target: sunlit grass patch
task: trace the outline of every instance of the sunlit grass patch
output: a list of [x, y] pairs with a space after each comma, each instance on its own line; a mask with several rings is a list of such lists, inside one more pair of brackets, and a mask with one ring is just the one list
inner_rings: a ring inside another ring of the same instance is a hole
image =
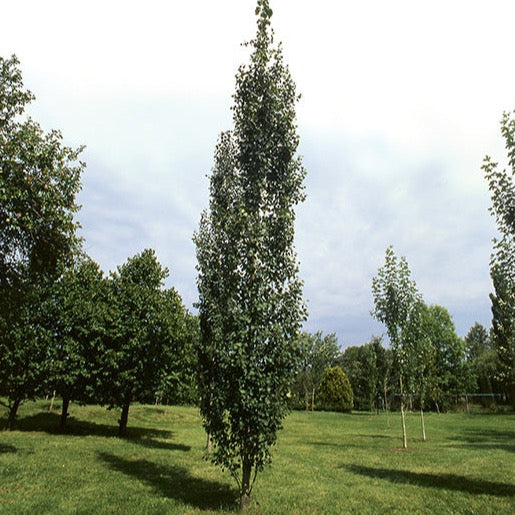
[[[252, 513], [376, 513], [385, 511], [435, 513], [509, 513], [515, 510], [515, 415], [511, 414], [496, 415], [476, 414], [427, 414], [426, 419], [428, 442], [421, 442], [419, 418], [415, 413], [407, 416], [409, 451], [401, 450], [400, 420], [397, 414], [342, 413], [294, 412], [286, 419], [273, 454], [274, 464], [259, 475], [253, 493]], [[129, 417], [128, 437], [122, 440], [116, 436], [119, 413], [94, 406], [72, 406], [68, 430], [65, 434], [58, 434], [58, 413], [48, 413], [48, 403], [39, 402], [22, 405], [16, 431], [0, 433], [0, 513], [171, 513], [224, 512], [237, 510], [237, 490], [231, 477], [205, 460], [205, 438], [197, 408], [132, 405]]]

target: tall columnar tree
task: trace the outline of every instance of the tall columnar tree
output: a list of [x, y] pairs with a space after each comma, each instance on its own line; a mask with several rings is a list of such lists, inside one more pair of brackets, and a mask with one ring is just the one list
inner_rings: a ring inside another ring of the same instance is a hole
[[515, 111], [504, 113], [501, 123], [501, 132], [504, 139], [508, 157], [508, 165], [506, 169], [500, 170], [497, 163], [486, 156], [482, 168], [489, 185], [492, 202], [490, 210], [496, 221], [500, 237], [494, 240], [494, 247], [490, 264], [490, 271], [494, 288], [494, 293], [490, 295], [491, 299], [493, 318], [492, 322], [494, 343], [497, 349], [499, 364], [499, 379], [506, 392], [511, 396], [511, 401], [515, 406]]
[[7, 396], [9, 410], [8, 425], [12, 425], [19, 405], [24, 399], [33, 397], [41, 380], [41, 369], [47, 338], [37, 319], [42, 298], [54, 280], [60, 267], [72, 257], [77, 249], [76, 224], [74, 217], [79, 208], [75, 199], [80, 187], [80, 178], [85, 165], [78, 160], [81, 148], [75, 150], [63, 145], [60, 131], [44, 132], [37, 122], [23, 116], [26, 107], [35, 97], [24, 88], [18, 59], [14, 56], [9, 59], [0, 58], [0, 391]]
[[410, 323], [416, 315], [421, 301], [421, 297], [411, 276], [407, 261], [404, 257], [398, 259], [391, 246], [386, 250], [385, 263], [378, 271], [378, 275], [373, 278], [372, 289], [375, 306], [372, 315], [379, 321], [385, 324], [392, 348], [399, 379], [401, 414], [403, 447], [407, 449], [407, 439], [405, 421], [406, 394], [413, 390], [415, 374], [415, 351], [410, 329], [414, 325]]
[[211, 176], [209, 211], [203, 214], [195, 239], [198, 261], [199, 314], [202, 337], [199, 349], [201, 411], [206, 429], [214, 443], [212, 460], [230, 471], [238, 483], [242, 510], [249, 505], [251, 492], [257, 473], [271, 460], [270, 451], [287, 410], [287, 395], [298, 363], [297, 338], [305, 312], [302, 300], [302, 284], [298, 277], [298, 265], [294, 250], [294, 206], [303, 200], [303, 180], [305, 173], [296, 154], [299, 139], [296, 133], [295, 108], [297, 97], [295, 85], [283, 60], [281, 46], [276, 46], [270, 24], [272, 13], [267, 0], [257, 0], [257, 35], [249, 44], [252, 50], [249, 64], [241, 66], [237, 72], [233, 111], [234, 130], [221, 135]]

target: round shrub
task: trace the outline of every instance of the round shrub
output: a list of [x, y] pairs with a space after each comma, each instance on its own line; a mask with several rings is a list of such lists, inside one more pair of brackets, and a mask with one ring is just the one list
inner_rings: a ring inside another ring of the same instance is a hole
[[353, 406], [353, 393], [351, 385], [347, 376], [340, 366], [336, 366], [328, 368], [324, 371], [321, 383], [319, 387], [317, 398], [317, 408], [328, 411], [350, 411]]

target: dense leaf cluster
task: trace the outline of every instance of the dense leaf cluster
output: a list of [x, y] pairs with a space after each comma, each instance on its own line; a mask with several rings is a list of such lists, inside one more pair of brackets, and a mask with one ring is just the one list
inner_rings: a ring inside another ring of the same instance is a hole
[[41, 319], [44, 296], [65, 266], [69, 264], [78, 247], [79, 240], [76, 235], [77, 222], [73, 218], [79, 208], [74, 199], [81, 186], [81, 174], [85, 165], [77, 159], [82, 149], [75, 150], [62, 145], [62, 136], [58, 131], [44, 132], [36, 122], [23, 116], [26, 107], [35, 97], [24, 89], [18, 59], [14, 56], [9, 59], [0, 58], [0, 388], [8, 398], [7, 402], [11, 415], [8, 420], [8, 425], [12, 424], [13, 416], [23, 398], [33, 398], [43, 370], [46, 355], [44, 342], [49, 338], [48, 331], [32, 321]]
[[291, 395], [290, 404], [295, 407], [303, 407], [313, 410], [318, 406], [315, 402], [317, 391], [321, 383], [323, 374], [326, 368], [334, 365], [336, 360], [340, 353], [337, 337], [334, 333], [322, 336], [321, 330], [315, 334], [311, 334], [307, 332], [302, 332], [299, 338], [299, 349], [301, 357], [298, 372], [294, 383], [291, 388]]
[[495, 293], [490, 295], [492, 306], [492, 321], [493, 335], [499, 361], [498, 378], [509, 393], [515, 406], [515, 111], [511, 113], [505, 112], [501, 122], [501, 132], [504, 139], [508, 158], [508, 165], [507, 169], [499, 170], [498, 163], [494, 162], [486, 155], [482, 168], [489, 185], [492, 202], [490, 210], [496, 221], [500, 237], [494, 240], [494, 247], [490, 264], [490, 271]]
[[295, 106], [297, 99], [294, 83], [283, 60], [281, 47], [273, 45], [273, 34], [269, 26], [272, 13], [266, 0], [258, 0], [258, 36], [249, 44], [253, 49], [249, 65], [241, 66], [237, 73], [233, 110], [234, 130], [221, 135], [215, 154], [215, 161], [211, 177], [209, 211], [203, 214], [198, 232], [195, 236], [198, 260], [199, 310], [202, 344], [199, 348], [201, 409], [206, 429], [214, 441], [213, 461], [230, 470], [240, 484], [243, 497], [250, 495], [250, 474], [259, 471], [270, 459], [270, 447], [276, 440], [276, 434], [286, 413], [286, 402], [290, 384], [297, 365], [297, 337], [304, 314], [301, 286], [293, 243], [294, 235], [295, 205], [303, 199], [303, 179], [305, 174], [296, 152], [299, 140], [296, 133]]
[[332, 411], [350, 411], [353, 407], [353, 393], [351, 385], [347, 376], [340, 366], [326, 368], [323, 374], [319, 389], [318, 399], [320, 404], [321, 409]]

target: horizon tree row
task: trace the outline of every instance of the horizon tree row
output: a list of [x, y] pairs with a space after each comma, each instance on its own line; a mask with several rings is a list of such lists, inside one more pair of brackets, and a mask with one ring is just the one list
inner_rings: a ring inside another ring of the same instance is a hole
[[[436, 305], [427, 306], [423, 304], [420, 322], [426, 333], [426, 349], [423, 360], [425, 382], [414, 381], [406, 393], [408, 410], [419, 409], [422, 402], [427, 409], [438, 412], [459, 409], [473, 402], [492, 408], [508, 399], [507, 393], [498, 379], [498, 363], [492, 337], [482, 325], [476, 322], [471, 328], [465, 338], [460, 338], [457, 334], [450, 314], [444, 307]], [[301, 364], [291, 391], [290, 406], [294, 409], [312, 410], [325, 408], [318, 398], [318, 391], [324, 371], [335, 366], [340, 366], [349, 379], [354, 395], [353, 409], [363, 411], [388, 411], [400, 408], [399, 381], [399, 371], [395, 368], [393, 348], [383, 346], [383, 337], [373, 336], [369, 342], [362, 345], [351, 345], [342, 350], [334, 333], [324, 335], [319, 331], [313, 334], [304, 331], [300, 337]]]

